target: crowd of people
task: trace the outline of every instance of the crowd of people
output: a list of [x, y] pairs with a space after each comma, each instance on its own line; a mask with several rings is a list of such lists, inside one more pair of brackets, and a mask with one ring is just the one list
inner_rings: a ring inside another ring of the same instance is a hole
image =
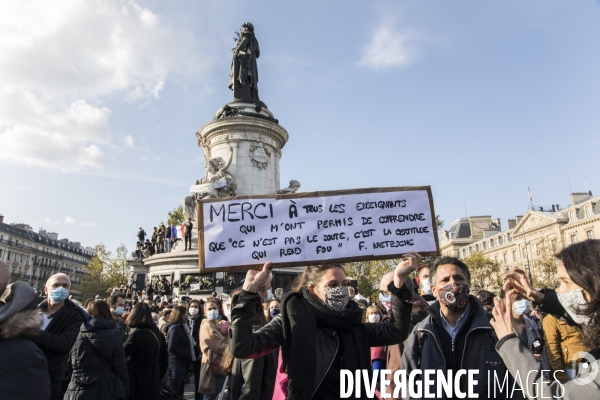
[[[158, 254], [170, 252], [174, 245], [180, 238], [173, 236], [173, 227], [170, 223], [166, 226], [162, 222], [158, 227], [154, 227], [152, 235], [148, 236], [144, 229], [140, 227], [137, 234], [137, 240], [135, 253], [136, 259], [143, 259]], [[192, 236], [193, 224], [190, 218], [182, 224], [183, 228], [183, 234], [185, 245], [184, 251], [191, 250], [192, 244]], [[177, 225], [177, 229], [181, 229], [181, 227]]]
[[[234, 290], [226, 304], [216, 295], [201, 299], [171, 297], [150, 285], [136, 292], [125, 286], [115, 288], [108, 297], [95, 296], [81, 304], [69, 299], [70, 280], [64, 273], [51, 276], [45, 284], [43, 301], [26, 282], [8, 283], [8, 267], [0, 260], [0, 399], [182, 399], [186, 383], [193, 383], [195, 399], [275, 399], [340, 399], [343, 371], [367, 371], [372, 375], [387, 371], [437, 370], [437, 374], [455, 374], [460, 370], [476, 370], [482, 374], [471, 390], [481, 398], [516, 399], [564, 398], [578, 400], [600, 398], [600, 322], [597, 315], [600, 303], [600, 240], [589, 240], [568, 246], [556, 255], [558, 288], [534, 288], [519, 268], [505, 275], [503, 288], [497, 293], [481, 290], [472, 295], [470, 269], [460, 258], [442, 257], [430, 264], [422, 264], [419, 254], [407, 253], [395, 269], [381, 277], [379, 299], [361, 297], [353, 280], [346, 276], [343, 264], [332, 263], [305, 267], [287, 294], [273, 297], [271, 289], [271, 263], [266, 263], [261, 271], [249, 270], [242, 286]], [[386, 386], [376, 385], [376, 398], [408, 398], [409, 390], [397, 390], [398, 380]], [[408, 384], [426, 386], [441, 399], [448, 399], [436, 382], [421, 377]], [[507, 379], [505, 388], [490, 393], [489, 371]], [[353, 398], [371, 398], [365, 388], [354, 393]], [[467, 379], [455, 382], [466, 393]]]

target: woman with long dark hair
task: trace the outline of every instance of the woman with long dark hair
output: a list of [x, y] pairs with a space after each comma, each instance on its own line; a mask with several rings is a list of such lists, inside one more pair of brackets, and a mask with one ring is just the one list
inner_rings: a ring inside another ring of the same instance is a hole
[[127, 357], [127, 367], [129, 372], [130, 382], [130, 400], [159, 400], [160, 379], [161, 339], [162, 336], [156, 327], [152, 318], [150, 307], [144, 303], [139, 303], [134, 306], [124, 323], [131, 329], [128, 337], [124, 345], [124, 350]]
[[91, 327], [87, 328], [84, 323], [70, 354], [70, 362], [72, 366], [72, 377], [64, 397], [65, 400], [106, 400], [127, 399], [129, 392], [129, 379], [125, 354], [123, 350], [121, 336], [116, 327], [115, 321], [109, 305], [104, 300], [93, 300], [87, 304], [87, 311], [92, 317], [90, 323]]
[[[285, 395], [289, 400], [308, 399], [331, 399], [340, 397], [340, 369], [371, 371], [370, 347], [391, 345], [405, 341], [409, 332], [412, 288], [405, 286], [406, 277], [419, 266], [420, 256], [415, 253], [406, 254], [395, 270], [394, 277], [388, 288], [391, 293], [392, 312], [388, 321], [377, 323], [364, 323], [363, 311], [355, 301], [349, 301], [348, 281], [342, 264], [333, 263], [306, 267], [294, 284], [294, 291], [287, 294], [282, 300], [281, 311], [269, 324], [256, 332], [252, 333], [252, 322], [260, 288], [268, 279], [272, 263], [266, 263], [261, 271], [248, 271], [241, 295], [232, 310], [232, 320], [230, 350], [235, 358], [253, 358], [260, 357], [278, 348], [282, 347], [282, 368], [287, 374], [287, 381], [275, 383], [286, 386]], [[360, 391], [364, 399], [368, 397], [364, 388]]]
[[[557, 272], [559, 287], [554, 291], [536, 291], [528, 281], [523, 270], [518, 269], [506, 275], [504, 287], [514, 286], [506, 295], [506, 311], [504, 311], [499, 300], [495, 298], [494, 317], [490, 322], [494, 328], [499, 339], [496, 348], [513, 376], [519, 373], [523, 379], [524, 388], [531, 399], [559, 398], [580, 400], [600, 397], [600, 317], [597, 312], [600, 308], [600, 240], [587, 240], [568, 246], [556, 255], [558, 261]], [[519, 337], [524, 326], [518, 324], [512, 313], [512, 301], [513, 293], [541, 305], [542, 311], [565, 317], [582, 326], [584, 342], [588, 349], [587, 353], [580, 354], [580, 361], [577, 376], [573, 381], [562, 383], [551, 379], [551, 383], [543, 377], [539, 363]], [[530, 373], [537, 370], [536, 374]]]

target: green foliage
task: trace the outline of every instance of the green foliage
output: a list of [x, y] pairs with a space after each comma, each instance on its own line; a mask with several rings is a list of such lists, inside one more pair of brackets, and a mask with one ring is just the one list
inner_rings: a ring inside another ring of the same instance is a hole
[[379, 286], [382, 276], [395, 268], [399, 261], [400, 260], [378, 260], [374, 261], [367, 261], [347, 263], [345, 265], [346, 276], [356, 279], [358, 282], [359, 293], [365, 297], [371, 297], [372, 302], [377, 300], [379, 292]]
[[532, 269], [533, 286], [537, 288], [556, 288], [559, 284], [557, 277], [557, 260], [552, 252], [548, 247], [545, 240], [541, 245], [541, 253], [534, 258], [531, 269]]
[[90, 263], [84, 267], [84, 272], [87, 274], [83, 276], [81, 285], [77, 288], [81, 293], [83, 300], [99, 295], [106, 298], [113, 287], [122, 285], [128, 283], [132, 272], [132, 268], [127, 262], [127, 248], [123, 245], [119, 246], [114, 254], [106, 249], [105, 244], [100, 244], [95, 247], [96, 252]]
[[488, 290], [497, 294], [502, 286], [502, 271], [500, 263], [498, 263], [488, 258], [481, 252], [477, 252], [463, 259], [465, 263], [469, 268], [471, 276], [470, 292], [473, 294], [477, 291], [483, 289]]
[[168, 212], [168, 218], [167, 220], [168, 224], [174, 225], [178, 225], [184, 222], [185, 220], [183, 206], [180, 205], [180, 206]]

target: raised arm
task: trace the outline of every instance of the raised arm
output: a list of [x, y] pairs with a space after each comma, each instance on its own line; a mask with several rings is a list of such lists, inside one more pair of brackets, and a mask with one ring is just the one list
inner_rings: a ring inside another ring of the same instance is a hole
[[237, 358], [257, 358], [269, 353], [279, 347], [280, 347], [283, 340], [283, 333], [281, 316], [277, 315], [270, 323], [254, 333], [252, 331], [253, 320], [257, 303], [260, 303], [260, 297], [257, 293], [260, 286], [266, 282], [271, 271], [271, 262], [266, 263], [261, 271], [248, 271], [241, 294], [233, 299], [233, 306], [231, 314], [231, 324], [229, 332], [230, 337], [229, 348], [232, 355]]

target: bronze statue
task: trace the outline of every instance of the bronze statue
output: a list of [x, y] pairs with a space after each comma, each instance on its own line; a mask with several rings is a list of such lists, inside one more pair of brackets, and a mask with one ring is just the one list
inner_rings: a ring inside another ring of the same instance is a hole
[[242, 24], [241, 33], [237, 34], [236, 47], [232, 49], [233, 55], [231, 67], [229, 77], [230, 75], [229, 87], [233, 92], [235, 99], [260, 104], [258, 93], [258, 78], [257, 59], [260, 55], [260, 51], [258, 42], [254, 34], [254, 26], [249, 22]]

